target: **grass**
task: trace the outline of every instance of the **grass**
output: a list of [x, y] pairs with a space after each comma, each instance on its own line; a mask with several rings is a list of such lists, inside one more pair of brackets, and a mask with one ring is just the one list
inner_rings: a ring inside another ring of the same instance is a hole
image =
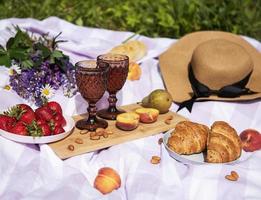
[[201, 0], [127, 0], [123, 1], [119, 0], [85, 0], [30, 0], [12, 0], [6, 1], [0, 0], [0, 18], [5, 18], [14, 17], [25, 18], [29, 17], [41, 20], [50, 16], [56, 16], [78, 25], [85, 26], [103, 28], [115, 30], [130, 31], [153, 37], [165, 37], [178, 38], [189, 32], [204, 30], [221, 30], [249, 36], [261, 40], [261, 0], [209, 0], [207, 1]]

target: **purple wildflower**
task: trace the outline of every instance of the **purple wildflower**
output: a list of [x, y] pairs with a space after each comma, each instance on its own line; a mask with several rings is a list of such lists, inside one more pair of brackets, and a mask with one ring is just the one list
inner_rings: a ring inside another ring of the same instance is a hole
[[65, 96], [71, 97], [76, 93], [76, 89], [75, 72], [73, 65], [68, 61], [68, 67], [65, 73], [55, 64], [52, 64], [48, 61], [44, 61], [39, 68], [27, 69], [22, 70], [20, 75], [16, 73], [10, 76], [10, 84], [15, 92], [16, 91], [19, 96], [33, 102], [38, 106], [43, 105], [43, 98], [41, 95], [41, 88], [45, 85], [49, 84], [54, 90], [59, 90], [57, 89], [62, 88]]

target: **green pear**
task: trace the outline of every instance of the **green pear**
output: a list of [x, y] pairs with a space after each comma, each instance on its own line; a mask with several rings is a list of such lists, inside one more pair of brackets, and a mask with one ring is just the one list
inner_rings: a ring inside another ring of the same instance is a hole
[[170, 94], [165, 90], [161, 89], [157, 89], [157, 90], [152, 91], [147, 97], [143, 98], [142, 102], [142, 106], [145, 107], [149, 107], [154, 108], [158, 110], [159, 110], [160, 114], [166, 113], [168, 112], [170, 107], [172, 103], [172, 98]]
[[142, 106], [146, 108], [149, 107], [149, 96], [147, 96], [143, 98], [142, 101]]

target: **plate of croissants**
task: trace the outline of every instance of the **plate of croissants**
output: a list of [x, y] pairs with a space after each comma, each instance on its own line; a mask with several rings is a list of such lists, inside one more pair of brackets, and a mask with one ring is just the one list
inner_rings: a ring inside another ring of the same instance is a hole
[[242, 146], [240, 138], [237, 133], [236, 130], [227, 123], [223, 121], [217, 121], [212, 124], [211, 128], [209, 128], [205, 125], [193, 122], [187, 121], [180, 121], [175, 127], [175, 129], [170, 130], [166, 132], [163, 138], [163, 142], [170, 156], [179, 161], [185, 164], [201, 164], [218, 163], [235, 164], [247, 160], [252, 154], [248, 152], [242, 151]]

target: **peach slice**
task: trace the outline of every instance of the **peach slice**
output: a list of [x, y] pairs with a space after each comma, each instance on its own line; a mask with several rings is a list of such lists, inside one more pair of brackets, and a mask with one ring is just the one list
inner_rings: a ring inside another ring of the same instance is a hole
[[133, 130], [138, 127], [140, 117], [139, 115], [133, 112], [126, 112], [128, 113], [123, 113], [118, 115], [116, 119], [116, 127], [117, 127], [122, 130], [129, 131]]
[[147, 123], [152, 123], [156, 121], [159, 115], [159, 110], [152, 108], [139, 108], [134, 111], [140, 116], [140, 122]]
[[109, 167], [104, 167], [99, 170], [94, 182], [94, 187], [102, 193], [105, 194], [107, 194], [111, 192], [116, 189], [118, 189], [121, 185], [121, 179], [118, 173], [113, 169]]

